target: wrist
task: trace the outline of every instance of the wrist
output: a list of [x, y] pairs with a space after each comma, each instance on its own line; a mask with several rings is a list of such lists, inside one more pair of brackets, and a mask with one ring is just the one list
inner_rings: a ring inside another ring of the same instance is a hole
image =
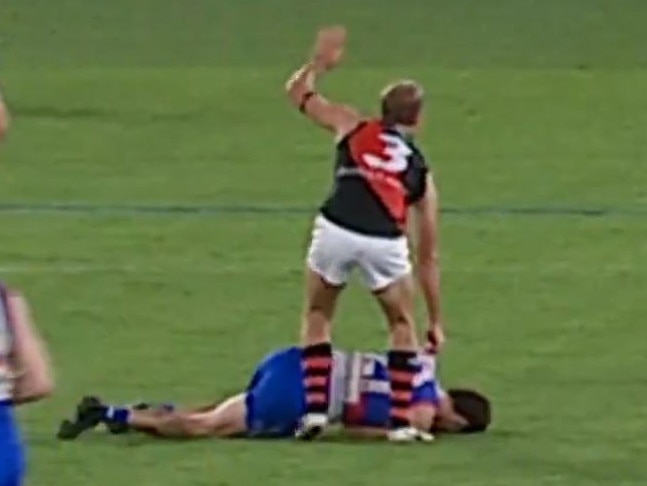
[[435, 329], [442, 328], [442, 324], [440, 318], [436, 318], [438, 319], [434, 319], [430, 320], [429, 325], [429, 330], [433, 330]]

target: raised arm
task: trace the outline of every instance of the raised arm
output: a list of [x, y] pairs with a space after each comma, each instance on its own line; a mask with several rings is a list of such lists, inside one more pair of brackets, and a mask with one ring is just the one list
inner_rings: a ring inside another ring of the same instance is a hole
[[318, 92], [316, 86], [319, 76], [332, 69], [340, 62], [346, 38], [346, 30], [342, 27], [329, 27], [319, 31], [311, 59], [291, 75], [286, 84], [286, 90], [291, 103], [309, 118], [322, 127], [334, 133], [336, 137], [341, 138], [356, 127], [361, 118], [358, 112], [349, 106], [329, 101]]
[[444, 334], [442, 325], [441, 304], [438, 233], [439, 212], [437, 191], [432, 179], [428, 178], [426, 194], [414, 205], [417, 242], [416, 255], [416, 268], [418, 281], [426, 304], [429, 322], [428, 335], [430, 351], [438, 352], [444, 341]]

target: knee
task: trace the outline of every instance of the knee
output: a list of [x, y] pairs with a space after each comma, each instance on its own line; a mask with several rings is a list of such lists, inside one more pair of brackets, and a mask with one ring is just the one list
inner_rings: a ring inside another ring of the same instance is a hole
[[389, 322], [389, 326], [392, 332], [395, 333], [401, 334], [405, 333], [409, 334], [413, 330], [415, 326], [414, 320], [412, 315], [406, 312], [399, 312], [394, 315], [390, 316]]

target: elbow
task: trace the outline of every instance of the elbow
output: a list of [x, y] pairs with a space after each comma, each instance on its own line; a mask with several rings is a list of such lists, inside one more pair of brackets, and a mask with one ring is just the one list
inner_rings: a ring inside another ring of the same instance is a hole
[[43, 381], [45, 382], [40, 382], [35, 385], [29, 397], [33, 400], [42, 400], [47, 398], [51, 396], [54, 392], [55, 387], [53, 381]]
[[287, 97], [292, 105], [296, 106], [300, 105], [299, 104], [300, 97], [298, 88], [293, 81], [288, 81], [285, 88]]
[[439, 262], [439, 255], [437, 251], [432, 252], [423, 254], [419, 256], [418, 260], [418, 264], [420, 268], [428, 269], [433, 268], [437, 266]]
[[33, 400], [39, 400], [47, 398], [51, 396], [54, 392], [55, 388], [55, 384], [53, 376], [47, 371], [45, 371], [38, 376], [34, 377], [31, 384], [30, 389], [30, 394]]
[[53, 394], [55, 389], [55, 381], [51, 370], [47, 364], [43, 363], [42, 365], [32, 368], [32, 370], [28, 370], [25, 376], [23, 376], [20, 382], [21, 394], [23, 397], [29, 401], [35, 401], [47, 398]]
[[19, 394], [22, 401], [29, 402], [39, 401], [50, 397], [54, 392], [55, 386], [52, 378], [48, 376], [31, 378], [29, 382], [22, 385], [22, 389]]
[[295, 80], [292, 78], [290, 78], [285, 84], [284, 88], [286, 93], [290, 98], [294, 89], [295, 84]]
[[292, 77], [286, 82], [285, 87], [285, 92], [291, 104], [298, 108], [301, 102], [306, 91], [307, 91], [303, 85], [303, 83], [299, 81], [299, 79]]

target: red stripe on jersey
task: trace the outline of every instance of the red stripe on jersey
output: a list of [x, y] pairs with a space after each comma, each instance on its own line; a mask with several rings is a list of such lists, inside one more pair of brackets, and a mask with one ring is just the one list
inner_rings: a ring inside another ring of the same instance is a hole
[[392, 382], [396, 382], [400, 383], [407, 384], [411, 383], [415, 378], [416, 372], [405, 371], [393, 370], [389, 370], [389, 376]]
[[366, 408], [365, 397], [361, 396], [358, 403], [349, 403], [345, 405], [343, 415], [343, 424], [351, 426], [355, 425], [356, 426], [361, 425], [365, 422]]
[[392, 391], [391, 394], [391, 399], [393, 400], [407, 402], [411, 402], [413, 396], [413, 392], [411, 391]]
[[[406, 171], [408, 163], [405, 150], [408, 150], [406, 144], [396, 136], [386, 134], [383, 126], [380, 121], [374, 120], [368, 122], [350, 137], [349, 142], [350, 153], [353, 160], [364, 173], [365, 179], [368, 184], [381, 201], [400, 228], [405, 228], [407, 218], [406, 189], [400, 178], [401, 174]], [[390, 137], [399, 144], [392, 150], [383, 136]]]
[[328, 382], [328, 378], [325, 376], [310, 376], [305, 378], [305, 386], [308, 387], [326, 386]]
[[316, 393], [306, 393], [306, 402], [309, 404], [323, 404], [327, 402], [328, 398], [326, 394], [324, 393], [314, 392]]
[[332, 365], [332, 359], [329, 357], [305, 357], [303, 361], [303, 365], [306, 370], [325, 370], [329, 369]]

